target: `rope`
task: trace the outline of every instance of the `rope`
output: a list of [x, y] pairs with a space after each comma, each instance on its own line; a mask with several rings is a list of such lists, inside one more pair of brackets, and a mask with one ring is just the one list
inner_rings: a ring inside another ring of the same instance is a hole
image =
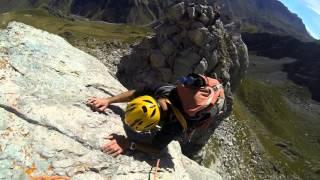
[[183, 128], [183, 131], [186, 132], [187, 128], [187, 122], [186, 120], [180, 111], [171, 103], [169, 99], [166, 99], [166, 102], [169, 104], [173, 111], [177, 119]]
[[154, 172], [154, 176], [153, 180], [157, 180], [157, 174], [159, 167], [160, 163], [160, 159], [157, 159], [156, 167], [154, 168], [156, 168]]

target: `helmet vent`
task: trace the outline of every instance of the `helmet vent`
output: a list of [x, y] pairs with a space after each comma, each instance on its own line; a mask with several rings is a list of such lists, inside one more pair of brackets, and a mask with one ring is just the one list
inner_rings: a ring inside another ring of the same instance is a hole
[[144, 121], [140, 121], [138, 124], [139, 127], [143, 122]]
[[156, 109], [154, 109], [150, 117], [152, 118], [155, 114], [156, 113]]
[[136, 107], [130, 107], [130, 108], [126, 110], [126, 113], [133, 111], [135, 108]]
[[128, 106], [132, 107], [136, 105], [136, 103], [129, 103]]
[[147, 113], [147, 109], [146, 106], [142, 106], [142, 109], [144, 113]]
[[131, 124], [129, 125], [132, 127], [133, 127], [138, 123], [141, 121], [142, 122], [144, 122], [140, 120], [142, 119], [138, 119], [134, 120], [135, 121]]
[[143, 100], [143, 101], [148, 103], [153, 104], [151, 101], [147, 100]]
[[156, 123], [152, 123], [146, 126], [145, 125], [145, 129], [146, 129], [154, 125]]

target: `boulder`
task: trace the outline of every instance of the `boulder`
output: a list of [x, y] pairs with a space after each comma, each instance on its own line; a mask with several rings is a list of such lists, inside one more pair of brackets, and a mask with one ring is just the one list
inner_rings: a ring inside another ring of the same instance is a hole
[[196, 7], [188, 7], [187, 10], [188, 16], [190, 19], [194, 19], [196, 17], [195, 8]]
[[176, 58], [173, 71], [174, 73], [174, 78], [178, 78], [179, 77], [184, 76], [192, 72], [193, 71], [193, 67], [197, 64], [198, 64], [201, 58], [198, 54], [193, 52], [190, 52], [182, 56]]
[[178, 26], [174, 25], [168, 25], [164, 26], [160, 26], [160, 27], [156, 29], [157, 35], [157, 40], [158, 44], [160, 44], [164, 43], [164, 42], [175, 34], [178, 34], [180, 32], [180, 28]]
[[203, 13], [204, 9], [205, 9], [203, 5], [199, 4], [195, 5], [195, 10], [197, 14], [199, 14]]
[[178, 3], [174, 5], [167, 9], [166, 10], [166, 16], [169, 20], [176, 21], [180, 20], [181, 19], [185, 12], [185, 6], [184, 2], [179, 2], [181, 3]]
[[210, 20], [205, 13], [202, 13], [199, 19], [204, 25], [208, 24]]
[[[79, 180], [114, 179], [143, 179], [154, 178], [150, 170], [157, 162], [148, 155], [137, 152], [113, 158], [101, 151], [101, 146], [108, 142], [104, 137], [113, 133], [126, 136], [121, 119], [123, 115], [125, 104], [116, 104], [107, 109], [105, 113], [92, 112], [85, 104], [86, 99], [92, 96], [107, 97], [115, 95], [126, 90], [117, 80], [108, 73], [108, 69], [96, 58], [75, 48], [60, 37], [17, 22], [11, 22], [6, 29], [0, 31], [0, 163], [0, 179], [27, 179], [31, 176], [47, 175], [51, 176], [55, 175], [66, 176]], [[168, 151], [163, 153], [160, 157], [160, 166], [157, 177], [159, 179], [193, 179], [195, 175], [200, 179], [222, 179], [219, 175], [212, 170], [200, 166], [182, 155], [178, 142], [172, 142], [168, 147]]]
[[204, 24], [198, 21], [194, 21], [191, 25], [191, 29], [198, 29], [205, 28]]
[[139, 48], [144, 49], [153, 49], [157, 47], [157, 41], [155, 37], [153, 36], [149, 36], [145, 37], [139, 45]]
[[208, 63], [206, 59], [204, 58], [203, 57], [197, 66], [196, 66], [193, 72], [193, 73], [200, 74], [205, 74], [206, 70], [207, 72], [208, 67]]
[[172, 76], [172, 70], [168, 68], [159, 68], [159, 69], [161, 76], [162, 80], [165, 82], [171, 81], [170, 80]]
[[167, 37], [173, 34], [179, 33], [180, 32], [180, 28], [178, 26], [174, 25], [167, 25], [165, 26], [160, 26], [156, 31], [159, 35]]
[[160, 47], [161, 51], [165, 56], [169, 56], [173, 53], [175, 52], [175, 47], [173, 43], [169, 40], [165, 41]]
[[198, 46], [200, 46], [200, 47], [204, 45], [208, 40], [207, 38], [208, 38], [210, 33], [209, 32], [207, 28], [201, 28], [199, 29], [191, 30], [188, 32], [188, 36], [191, 41]]
[[166, 58], [161, 52], [157, 50], [158, 51], [154, 51], [150, 56], [150, 62], [151, 66], [156, 68], [165, 67], [166, 63]]
[[214, 67], [217, 65], [218, 61], [218, 54], [217, 50], [213, 50], [215, 51], [212, 51], [209, 57], [208, 62], [208, 70], [209, 72], [213, 71]]
[[195, 3], [198, 4], [204, 5], [208, 5], [208, 1], [206, 0], [195, 0]]
[[208, 6], [207, 9], [207, 13], [206, 14], [209, 19], [210, 17], [210, 21], [211, 20], [214, 18], [215, 14], [212, 6]]

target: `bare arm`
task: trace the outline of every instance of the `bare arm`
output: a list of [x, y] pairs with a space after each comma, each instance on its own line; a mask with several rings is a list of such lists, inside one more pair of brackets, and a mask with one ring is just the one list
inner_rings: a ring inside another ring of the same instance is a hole
[[136, 91], [137, 90], [130, 90], [128, 91], [115, 96], [106, 98], [99, 98], [93, 97], [88, 99], [87, 104], [91, 106], [93, 109], [101, 112], [105, 110], [110, 104], [115, 103], [127, 102], [131, 100], [135, 97], [134, 95]]
[[109, 99], [111, 105], [112, 102], [113, 103], [118, 103], [131, 101], [134, 97], [134, 92], [135, 94], [136, 90], [130, 90], [128, 91], [115, 96], [107, 98], [105, 99]]

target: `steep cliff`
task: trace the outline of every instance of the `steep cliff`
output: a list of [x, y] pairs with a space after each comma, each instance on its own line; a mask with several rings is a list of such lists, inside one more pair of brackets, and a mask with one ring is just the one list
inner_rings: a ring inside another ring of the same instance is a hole
[[[125, 132], [121, 119], [124, 106], [120, 104], [110, 107], [103, 115], [92, 111], [83, 102], [90, 96], [110, 96], [126, 90], [121, 84], [108, 73], [108, 69], [95, 58], [73, 47], [62, 38], [17, 22], [11, 22], [6, 29], [0, 31], [0, 165], [0, 179], [26, 179], [30, 176], [47, 175], [65, 175], [75, 179], [147, 179], [153, 177], [152, 168], [155, 164], [155, 160], [148, 156], [138, 153], [123, 155], [117, 158], [113, 158], [100, 151], [101, 145], [108, 142], [103, 138], [107, 135], [114, 133], [125, 136]], [[161, 155], [160, 168], [157, 176], [161, 179], [222, 179], [214, 171], [204, 168], [182, 155], [178, 144], [174, 142], [168, 146], [168, 152]]]

